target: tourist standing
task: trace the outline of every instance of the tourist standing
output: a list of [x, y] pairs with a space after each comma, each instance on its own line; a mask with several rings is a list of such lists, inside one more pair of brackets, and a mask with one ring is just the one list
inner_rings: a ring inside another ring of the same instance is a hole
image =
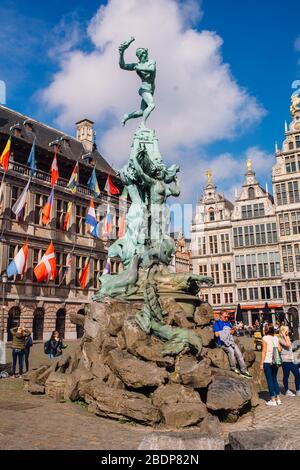
[[[248, 371], [241, 352], [239, 348], [235, 343], [232, 334], [235, 330], [232, 325], [229, 321], [229, 315], [225, 312], [221, 312], [221, 318], [213, 323], [213, 330], [216, 338], [217, 346], [224, 349], [228, 357], [231, 369], [233, 371], [237, 374], [241, 374], [244, 378], [253, 378]], [[240, 370], [237, 367], [237, 363], [239, 364]]]
[[29, 358], [31, 347], [33, 346], [33, 342], [31, 334], [26, 338], [25, 343], [24, 357], [25, 359], [25, 372], [27, 373], [29, 370]]
[[281, 347], [281, 354], [283, 373], [283, 383], [285, 390], [286, 396], [295, 396], [295, 395], [289, 388], [289, 378], [291, 372], [294, 375], [296, 392], [297, 397], [300, 396], [300, 373], [298, 367], [294, 362], [294, 357], [292, 348], [292, 344], [289, 335], [289, 328], [286, 326], [281, 326], [280, 331], [280, 335], [279, 340]]
[[17, 377], [16, 370], [17, 361], [18, 359], [19, 371], [19, 376], [22, 377], [23, 373], [23, 366], [25, 351], [25, 346], [26, 340], [31, 334], [30, 330], [25, 329], [23, 325], [19, 325], [21, 326], [13, 328], [10, 331], [13, 337], [12, 344], [12, 355], [13, 365], [12, 369], [13, 377], [15, 378]]
[[275, 336], [275, 332], [273, 324], [266, 324], [264, 331], [265, 335], [262, 340], [262, 349], [261, 370], [264, 370], [267, 382], [270, 395], [270, 400], [265, 403], [269, 406], [273, 406], [282, 405], [281, 401], [279, 397], [280, 392], [279, 385], [277, 380], [277, 376], [279, 367], [280, 355], [278, 360], [278, 355], [281, 351], [278, 337]]
[[53, 331], [50, 340], [45, 343], [45, 345], [44, 349], [46, 354], [47, 354], [49, 359], [52, 359], [61, 355], [62, 353], [62, 349], [66, 348], [65, 347], [61, 338], [58, 331]]

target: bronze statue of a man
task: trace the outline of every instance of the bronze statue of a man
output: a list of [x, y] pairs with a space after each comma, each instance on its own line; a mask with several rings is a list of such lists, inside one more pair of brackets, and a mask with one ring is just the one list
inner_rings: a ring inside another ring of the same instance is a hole
[[148, 58], [148, 48], [138, 48], [136, 51], [136, 55], [139, 61], [138, 63], [126, 64], [124, 58], [124, 53], [125, 51], [135, 39], [132, 36], [131, 39], [123, 43], [119, 47], [120, 56], [119, 63], [120, 68], [129, 71], [136, 71], [137, 75], [142, 79], [142, 83], [138, 93], [142, 98], [140, 109], [138, 110], [124, 115], [122, 122], [123, 127], [129, 119], [137, 118], [143, 116], [142, 125], [144, 125], [147, 119], [155, 107], [155, 105], [153, 97], [155, 89], [156, 63]]

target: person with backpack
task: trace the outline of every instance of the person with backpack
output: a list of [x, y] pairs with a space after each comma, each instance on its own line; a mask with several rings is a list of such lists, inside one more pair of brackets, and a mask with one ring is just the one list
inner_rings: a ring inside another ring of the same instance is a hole
[[291, 372], [294, 375], [296, 392], [296, 396], [300, 396], [300, 373], [298, 367], [294, 361], [294, 357], [292, 345], [289, 335], [289, 328], [286, 326], [280, 326], [280, 334], [279, 341], [282, 349], [281, 354], [283, 374], [283, 383], [285, 390], [285, 395], [287, 396], [294, 397], [295, 395], [289, 388], [289, 378]]
[[30, 350], [33, 345], [33, 342], [31, 334], [26, 338], [25, 343], [24, 355], [25, 361], [25, 372], [26, 374], [29, 370], [29, 360]]
[[281, 358], [280, 356], [281, 348], [278, 337], [275, 334], [275, 330], [273, 324], [267, 324], [264, 330], [264, 334], [262, 341], [262, 357], [260, 366], [261, 370], [264, 370], [268, 386], [270, 396], [270, 400], [266, 402], [266, 406], [274, 406], [281, 405], [282, 403], [279, 396], [280, 392], [279, 385], [277, 379], [278, 370], [281, 363]]
[[65, 347], [61, 338], [58, 331], [53, 331], [50, 340], [47, 341], [44, 346], [44, 350], [45, 354], [47, 354], [49, 359], [52, 359], [61, 355], [62, 353], [62, 349], [66, 348]]

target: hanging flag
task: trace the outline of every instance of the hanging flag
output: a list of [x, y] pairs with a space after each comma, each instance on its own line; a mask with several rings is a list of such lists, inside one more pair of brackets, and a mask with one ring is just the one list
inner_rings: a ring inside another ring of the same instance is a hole
[[108, 258], [104, 269], [103, 271], [103, 275], [110, 274], [111, 272], [111, 262], [110, 258]]
[[17, 218], [20, 218], [23, 210], [25, 206], [26, 202], [27, 192], [28, 194], [29, 187], [31, 180], [30, 178], [26, 186], [22, 192], [20, 196], [13, 206], [12, 208], [12, 212], [16, 215]]
[[126, 213], [124, 212], [121, 216], [119, 220], [119, 224], [118, 237], [119, 239], [123, 237], [125, 235], [126, 229]]
[[94, 205], [94, 201], [95, 200], [91, 199], [90, 204], [87, 215], [85, 219], [85, 221], [88, 226], [88, 234], [89, 232], [92, 236], [97, 237], [97, 223], [95, 210]]
[[111, 178], [109, 174], [107, 180], [104, 190], [107, 192], [112, 195], [119, 195], [120, 193], [119, 189], [114, 185], [111, 179]]
[[34, 138], [34, 139], [29, 156], [27, 162], [27, 166], [31, 167], [30, 168], [30, 175], [35, 177], [37, 168], [36, 166], [35, 151], [35, 146], [36, 138]]
[[3, 177], [1, 182], [0, 189], [0, 209], [1, 207], [3, 198], [4, 190], [4, 177]]
[[54, 199], [54, 188], [52, 188], [50, 195], [48, 198], [46, 203], [42, 210], [42, 222], [44, 225], [48, 225], [50, 221], [51, 217], [52, 208]]
[[34, 273], [37, 280], [39, 282], [45, 281], [50, 279], [55, 280], [57, 273], [56, 264], [55, 251], [53, 243], [51, 242], [46, 252], [34, 270]]
[[67, 271], [71, 268], [72, 264], [73, 250], [71, 252], [67, 254], [66, 265], [66, 271]]
[[128, 194], [128, 190], [126, 186], [123, 189], [123, 190], [120, 196], [120, 200], [125, 201], [127, 201]]
[[9, 161], [11, 148], [11, 136], [10, 136], [2, 153], [0, 157], [0, 167], [1, 165], [5, 172], [6, 171], [8, 170]]
[[20, 249], [14, 258], [8, 266], [6, 270], [8, 278], [19, 274], [20, 275], [24, 274], [26, 267], [28, 256], [28, 242], [26, 242], [24, 246]]
[[73, 203], [70, 200], [68, 203], [67, 212], [66, 212], [63, 224], [63, 230], [66, 231], [69, 229], [69, 224], [71, 216], [72, 206]]
[[91, 175], [87, 183], [87, 185], [93, 193], [94, 197], [98, 197], [100, 194], [100, 190], [97, 179], [95, 166], [94, 168]]
[[90, 262], [90, 258], [88, 258], [86, 266], [83, 269], [79, 279], [80, 285], [82, 289], [85, 289], [88, 281], [89, 267]]
[[67, 188], [71, 190], [72, 193], [75, 193], [78, 185], [79, 183], [79, 166], [78, 161], [75, 166], [69, 181], [67, 185]]
[[97, 238], [101, 239], [101, 227], [102, 223], [100, 220], [97, 224], [96, 232], [97, 234]]
[[57, 182], [59, 178], [59, 174], [57, 160], [58, 146], [57, 144], [50, 170], [51, 174], [51, 186], [53, 187]]
[[110, 235], [112, 231], [112, 218], [110, 212], [110, 206], [108, 203], [107, 210], [104, 227], [104, 234], [106, 235]]

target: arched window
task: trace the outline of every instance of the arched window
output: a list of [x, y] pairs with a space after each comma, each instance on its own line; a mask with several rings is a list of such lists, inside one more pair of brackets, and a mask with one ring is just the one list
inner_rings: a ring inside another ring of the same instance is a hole
[[56, 331], [58, 331], [62, 339], [63, 338], [65, 337], [65, 323], [66, 313], [65, 309], [60, 309], [57, 311], [56, 318], [56, 328], [55, 326]]
[[14, 307], [10, 309], [8, 315], [7, 328], [7, 332], [8, 336], [7, 339], [8, 341], [12, 341], [12, 335], [10, 330], [13, 328], [18, 327], [20, 324], [20, 313], [21, 315], [20, 308], [18, 307]]
[[[76, 324], [76, 327], [77, 339], [83, 338], [82, 337], [84, 333], [84, 329], [83, 326], [82, 326], [78, 324]], [[85, 315], [85, 311], [84, 309], [80, 309], [78, 312], [79, 315], [83, 315], [83, 316]]]
[[248, 190], [248, 198], [251, 199], [255, 199], [255, 191], [253, 187], [250, 187]]
[[215, 213], [213, 208], [209, 208], [209, 221], [215, 221]]
[[34, 311], [33, 322], [32, 330], [33, 334], [33, 340], [43, 340], [44, 320], [44, 310], [40, 308], [39, 308]]

